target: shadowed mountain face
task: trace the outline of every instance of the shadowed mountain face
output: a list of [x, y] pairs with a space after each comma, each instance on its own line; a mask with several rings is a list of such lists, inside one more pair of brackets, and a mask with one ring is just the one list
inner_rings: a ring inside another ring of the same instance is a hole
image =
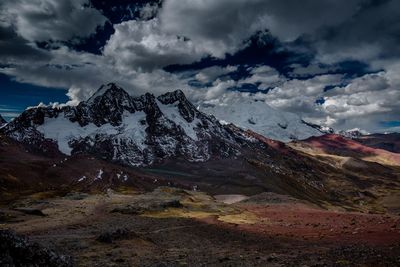
[[89, 100], [82, 102], [76, 107], [67, 106], [57, 107], [38, 107], [27, 110], [20, 116], [6, 126], [4, 132], [10, 137], [21, 142], [31, 144], [40, 151], [71, 155], [86, 153], [92, 154], [100, 158], [133, 166], [145, 166], [171, 158], [182, 157], [191, 162], [206, 161], [212, 158], [229, 158], [238, 155], [243, 144], [251, 145], [249, 140], [239, 132], [233, 133], [226, 127], [221, 125], [214, 117], [208, 116], [198, 111], [185, 97], [181, 91], [176, 91], [156, 97], [151, 94], [146, 94], [139, 97], [132, 97], [121, 88], [114, 84], [108, 84], [100, 88]]
[[[345, 157], [351, 157], [376, 162], [387, 165], [400, 165], [400, 154], [391, 152], [380, 148], [376, 148], [365, 145], [362, 143], [355, 140], [359, 139], [352, 139], [346, 138], [340, 135], [332, 134], [322, 136], [318, 137], [312, 137], [298, 143], [302, 144], [304, 148], [308, 148], [315, 151], [317, 153], [323, 153]], [[363, 137], [359, 137], [363, 140], [362, 138], [368, 138], [368, 135]]]
[[396, 153], [400, 153], [400, 133], [391, 133], [387, 134], [373, 134], [361, 136], [357, 138], [356, 137], [356, 141], [370, 147], [383, 149], [392, 152]]
[[[342, 174], [342, 179], [333, 178], [332, 174], [327, 173], [327, 183], [331, 183], [331, 186], [335, 185], [343, 194], [351, 197], [353, 201], [371, 207], [381, 210], [391, 210], [395, 212], [400, 212], [400, 185], [399, 181], [400, 175], [400, 154], [377, 148], [370, 147], [348, 138], [338, 135], [331, 134], [318, 137], [312, 137], [306, 140], [293, 142], [289, 144], [292, 148], [305, 155], [309, 156], [323, 164], [327, 164], [331, 166]], [[359, 195], [353, 194], [356, 187]], [[376, 200], [365, 201], [370, 197]]]
[[[162, 177], [157, 177], [157, 184], [153, 183], [156, 177], [152, 176], [138, 170], [99, 159], [89, 155], [85, 155], [65, 156], [60, 153], [51, 155], [33, 149], [28, 145], [19, 142], [0, 134], [0, 203], [9, 201], [24, 195], [29, 195], [35, 193], [40, 193], [44, 196], [50, 196], [65, 195], [72, 191], [103, 192], [110, 188], [128, 188], [143, 191], [151, 190], [157, 186], [162, 185], [168, 185], [169, 181], [165, 181]], [[181, 184], [170, 183], [170, 185], [185, 187]]]

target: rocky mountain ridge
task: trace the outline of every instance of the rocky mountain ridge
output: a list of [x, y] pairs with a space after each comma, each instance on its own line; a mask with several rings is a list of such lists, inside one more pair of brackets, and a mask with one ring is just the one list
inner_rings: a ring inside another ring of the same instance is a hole
[[222, 158], [234, 157], [240, 154], [242, 145], [251, 145], [251, 140], [240, 130], [233, 131], [231, 127], [221, 125], [218, 120], [197, 110], [186, 98], [182, 91], [177, 90], [156, 97], [150, 93], [137, 97], [132, 97], [118, 85], [111, 83], [101, 87], [92, 97], [76, 106], [40, 107], [30, 108], [5, 126], [2, 130], [6, 135], [18, 141], [29, 144], [44, 152], [61, 153], [68, 155], [83, 153], [89, 153], [101, 158], [134, 166], [145, 166], [168, 158], [182, 157], [191, 162], [206, 161], [213, 157]]

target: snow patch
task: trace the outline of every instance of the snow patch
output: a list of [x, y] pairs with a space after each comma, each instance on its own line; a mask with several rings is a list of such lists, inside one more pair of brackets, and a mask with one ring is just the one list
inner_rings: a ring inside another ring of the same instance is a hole
[[53, 118], [46, 118], [43, 124], [38, 126], [37, 130], [43, 134], [45, 138], [54, 140], [57, 142], [59, 150], [63, 153], [67, 155], [71, 155], [72, 149], [68, 144], [75, 139], [84, 138], [91, 135], [102, 134], [107, 134], [109, 135], [117, 133], [116, 129], [110, 124], [105, 124], [99, 127], [93, 124], [89, 124], [85, 126], [81, 126], [76, 122], [72, 122], [68, 119], [61, 115], [59, 117]]
[[102, 169], [100, 169], [95, 179], [95, 180], [99, 180], [103, 178], [102, 177], [103, 173], [104, 173]]
[[221, 124], [232, 123], [242, 128], [251, 130], [269, 138], [285, 142], [291, 141], [293, 139], [305, 139], [311, 136], [318, 136], [323, 134], [319, 131], [303, 123], [300, 117], [296, 114], [280, 111], [274, 109], [264, 102], [260, 101], [254, 101], [250, 99], [236, 98], [231, 100], [227, 103], [222, 103], [212, 106], [208, 105], [200, 107], [200, 111], [214, 115], [219, 120]]
[[43, 124], [38, 126], [37, 130], [43, 134], [45, 138], [56, 141], [59, 149], [63, 153], [67, 155], [71, 155], [72, 149], [70, 146], [71, 141], [87, 137], [94, 137], [97, 135], [108, 135], [106, 136], [116, 135], [117, 140], [125, 139], [132, 140], [142, 152], [146, 147], [145, 143], [146, 137], [146, 131], [147, 125], [146, 120], [146, 114], [142, 112], [129, 113], [127, 112], [124, 117], [121, 125], [115, 127], [108, 123], [98, 127], [92, 123], [85, 126], [80, 126], [77, 122], [73, 122], [61, 115], [55, 118], [46, 118]]
[[89, 105], [93, 104], [95, 99], [98, 97], [103, 95], [107, 90], [111, 89], [112, 85], [113, 84], [109, 84], [105, 85], [102, 85], [91, 97], [87, 100], [87, 104]]
[[147, 147], [145, 143], [146, 137], [146, 131], [147, 125], [145, 112], [141, 111], [137, 111], [134, 113], [125, 112], [123, 117], [122, 126], [120, 126], [120, 131], [118, 135], [121, 138], [132, 139], [140, 150], [143, 151]]
[[166, 105], [161, 103], [159, 100], [156, 100], [159, 107], [164, 116], [175, 123], [175, 124], [180, 126], [183, 129], [187, 136], [188, 136], [193, 140], [198, 141], [198, 139], [195, 128], [196, 128], [198, 124], [201, 124], [201, 121], [197, 118], [196, 118], [191, 122], [187, 122], [181, 115], [179, 111], [178, 104], [176, 103]]

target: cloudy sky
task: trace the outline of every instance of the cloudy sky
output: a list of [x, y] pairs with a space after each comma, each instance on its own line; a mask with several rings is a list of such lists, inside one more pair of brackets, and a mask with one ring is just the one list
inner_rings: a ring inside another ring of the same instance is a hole
[[0, 5], [0, 113], [9, 120], [28, 106], [53, 102], [75, 104], [87, 98], [103, 83], [117, 82], [134, 96], [148, 91], [156, 94], [177, 89], [183, 90], [191, 101], [199, 105], [214, 105], [238, 98], [252, 98], [264, 101], [274, 108], [299, 114], [306, 120], [339, 129], [360, 128], [370, 131], [391, 131], [400, 129], [400, 1], [394, 0], [225, 0], [166, 0], [152, 1], [60, 0], [1, 0]]

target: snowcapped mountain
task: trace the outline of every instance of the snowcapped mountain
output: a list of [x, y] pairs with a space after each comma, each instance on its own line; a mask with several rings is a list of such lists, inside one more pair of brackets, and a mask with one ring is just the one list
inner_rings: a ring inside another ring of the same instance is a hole
[[102, 86], [89, 100], [81, 102], [77, 107], [67, 106], [53, 107], [49, 106], [32, 108], [28, 109], [2, 129], [7, 136], [35, 147], [41, 151], [58, 153], [60, 152], [67, 155], [83, 153], [93, 154], [101, 158], [135, 166], [142, 166], [161, 161], [166, 158], [181, 157], [191, 162], [206, 161], [212, 157], [221, 158], [234, 157], [240, 153], [241, 143], [248, 142], [245, 136], [239, 133], [234, 133], [231, 127], [223, 126], [212, 116], [208, 116], [199, 111], [187, 100], [182, 91], [170, 92], [157, 97], [148, 93], [139, 97], [132, 97], [120, 87], [112, 83]]
[[336, 133], [338, 134], [345, 137], [352, 139], [358, 138], [367, 135], [371, 134], [366, 131], [358, 128], [354, 128], [354, 129], [345, 130], [341, 130]]
[[[221, 194], [237, 193], [250, 195], [265, 191], [287, 194], [319, 204], [332, 201], [349, 207], [354, 204], [354, 196], [364, 189], [359, 187], [359, 182], [367, 173], [377, 179], [377, 187], [397, 175], [395, 167], [381, 166], [383, 171], [373, 172], [377, 166], [375, 162], [358, 161], [378, 150], [370, 149], [342, 137], [331, 139], [329, 135], [287, 144], [269, 139], [251, 131], [245, 131], [231, 124], [223, 125], [215, 117], [207, 115], [198, 110], [189, 102], [181, 91], [170, 92], [157, 97], [148, 93], [139, 97], [132, 97], [116, 84], [108, 84], [100, 88], [92, 97], [76, 106], [40, 106], [29, 109], [0, 129], [0, 158], [5, 159], [0, 162], [0, 183], [7, 193], [12, 192], [17, 194], [26, 189], [37, 191], [50, 188], [68, 188], [72, 190], [103, 190], [128, 186], [135, 188], [150, 188], [154, 186], [175, 184]], [[266, 108], [263, 103], [239, 101], [232, 111], [232, 119], [236, 114], [241, 121], [246, 120], [252, 126], [271, 126], [277, 139], [285, 135], [289, 140], [287, 129], [301, 137], [305, 126], [309, 134], [315, 134], [317, 130], [291, 115], [280, 115], [275, 110]], [[355, 165], [341, 166], [332, 163], [329, 153], [346, 157], [357, 155]], [[380, 158], [398, 165], [398, 157], [386, 153]], [[314, 150], [321, 154], [321, 147], [328, 156], [324, 161], [315, 156]], [[354, 170], [360, 166], [363, 170], [358, 177]], [[245, 111], [247, 106], [249, 113], [240, 115], [237, 110]], [[349, 153], [343, 155], [337, 153], [338, 148]], [[151, 166], [151, 168], [131, 168], [131, 166]], [[365, 153], [358, 153], [361, 146]], [[346, 186], [338, 189], [337, 184]]]
[[271, 139], [287, 142], [293, 140], [298, 140], [305, 139], [311, 136], [318, 136], [327, 133], [328, 129], [324, 129], [315, 125], [307, 123], [295, 114], [286, 112], [279, 111], [274, 109], [264, 102], [260, 101], [255, 101], [243, 98], [237, 98], [231, 100], [227, 103], [216, 105], [199, 106], [201, 111], [213, 115], [222, 121], [228, 123], [232, 123], [240, 127], [251, 130]]

